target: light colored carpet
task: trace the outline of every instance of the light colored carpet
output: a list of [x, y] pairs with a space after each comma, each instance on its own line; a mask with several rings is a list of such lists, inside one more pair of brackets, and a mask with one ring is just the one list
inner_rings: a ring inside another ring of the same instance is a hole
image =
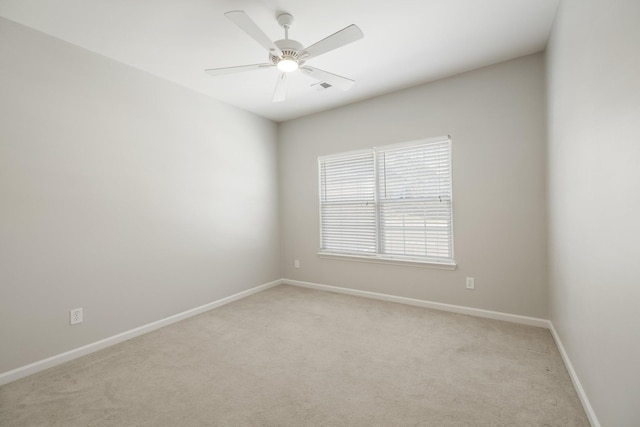
[[0, 426], [206, 426], [589, 426], [588, 421], [549, 332], [545, 329], [282, 285], [217, 309], [7, 385], [0, 389]]

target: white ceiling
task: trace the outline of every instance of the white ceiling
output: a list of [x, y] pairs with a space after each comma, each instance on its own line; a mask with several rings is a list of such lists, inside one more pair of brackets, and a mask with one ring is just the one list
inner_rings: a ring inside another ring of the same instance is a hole
[[[284, 121], [539, 51], [545, 47], [559, 0], [315, 0], [0, 0], [0, 15], [53, 36], [276, 121]], [[276, 20], [278, 13], [287, 12], [296, 17], [288, 36], [307, 46], [351, 24], [357, 24], [365, 34], [363, 39], [309, 61], [309, 65], [356, 80], [356, 85], [346, 93], [333, 88], [320, 92], [310, 87], [315, 81], [300, 73], [293, 73], [289, 81], [287, 100], [280, 103], [270, 102], [279, 71], [271, 69], [214, 77], [205, 74], [203, 69], [268, 62], [266, 51], [224, 16], [229, 10], [244, 10], [273, 41], [285, 37]]]

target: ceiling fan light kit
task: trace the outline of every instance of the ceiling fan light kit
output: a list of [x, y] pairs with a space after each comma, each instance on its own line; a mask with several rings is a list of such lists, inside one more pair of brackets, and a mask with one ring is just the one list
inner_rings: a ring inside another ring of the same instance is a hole
[[285, 30], [285, 38], [274, 42], [266, 35], [244, 11], [230, 11], [224, 15], [233, 22], [248, 35], [265, 48], [269, 53], [269, 63], [209, 69], [204, 70], [209, 74], [214, 76], [275, 67], [281, 72], [271, 101], [276, 102], [284, 101], [286, 97], [286, 74], [299, 70], [322, 83], [328, 86], [334, 86], [342, 90], [349, 90], [355, 82], [353, 80], [306, 65], [306, 61], [313, 58], [363, 38], [363, 32], [355, 25], [351, 25], [306, 48], [299, 42], [288, 38], [289, 30], [294, 18], [290, 13], [282, 13], [277, 18], [277, 22]]
[[300, 43], [294, 40], [287, 39], [283, 39], [275, 42], [282, 52], [282, 56], [277, 56], [270, 53], [270, 60], [272, 64], [276, 65], [278, 69], [284, 72], [291, 72], [297, 70], [300, 66], [304, 64], [304, 60], [300, 58], [303, 47]]
[[277, 65], [278, 69], [282, 71], [283, 72], [291, 72], [296, 71], [299, 67], [298, 62], [292, 59], [287, 58], [283, 58], [283, 59], [279, 61]]

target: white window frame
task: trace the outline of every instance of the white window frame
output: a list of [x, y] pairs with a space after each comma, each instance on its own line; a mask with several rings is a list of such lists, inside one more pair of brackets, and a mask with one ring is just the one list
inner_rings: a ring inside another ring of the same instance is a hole
[[[318, 253], [319, 257], [357, 261], [420, 266], [451, 270], [457, 268], [454, 259], [453, 205], [452, 178], [452, 145], [450, 136], [439, 137], [424, 139], [396, 144], [374, 147], [370, 149], [353, 151], [323, 156], [318, 157], [318, 183], [320, 239], [320, 249]], [[450, 227], [450, 240], [448, 241], [450, 249], [450, 257], [446, 258], [381, 254], [382, 232], [380, 213], [380, 207], [384, 202], [380, 200], [380, 195], [378, 169], [380, 162], [378, 158], [379, 153], [400, 148], [442, 143], [447, 142], [448, 149], [449, 173], [447, 190], [450, 197], [449, 221]], [[323, 216], [323, 199], [322, 164], [328, 160], [339, 160], [354, 156], [373, 153], [373, 170], [375, 185], [374, 199], [375, 207], [375, 252], [369, 253], [329, 250], [324, 249]]]

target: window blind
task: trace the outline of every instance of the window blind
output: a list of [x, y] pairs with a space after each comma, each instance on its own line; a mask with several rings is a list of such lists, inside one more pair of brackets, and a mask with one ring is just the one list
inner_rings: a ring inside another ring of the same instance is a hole
[[448, 137], [382, 147], [355, 153], [348, 153], [319, 158], [321, 246], [321, 252], [329, 253], [371, 256], [386, 259], [396, 259], [449, 264], [453, 264], [452, 198], [451, 165], [451, 143]]
[[379, 228], [381, 245], [380, 253], [392, 256], [413, 257], [434, 261], [452, 261], [452, 231], [450, 142], [446, 141], [429, 143], [378, 150]]
[[340, 253], [369, 254], [375, 254], [377, 249], [376, 240], [375, 172], [373, 151], [320, 160], [320, 167], [321, 241], [321, 246], [323, 250]]

